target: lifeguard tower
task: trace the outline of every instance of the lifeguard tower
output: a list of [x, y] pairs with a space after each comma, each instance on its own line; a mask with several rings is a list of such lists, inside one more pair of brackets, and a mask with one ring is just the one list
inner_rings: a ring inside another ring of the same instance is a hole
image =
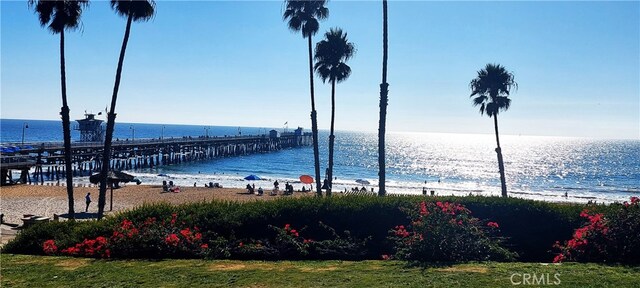
[[80, 142], [104, 142], [104, 131], [102, 126], [103, 120], [95, 119], [95, 114], [85, 113], [85, 119], [75, 120], [78, 122], [78, 126], [74, 129], [80, 131]]

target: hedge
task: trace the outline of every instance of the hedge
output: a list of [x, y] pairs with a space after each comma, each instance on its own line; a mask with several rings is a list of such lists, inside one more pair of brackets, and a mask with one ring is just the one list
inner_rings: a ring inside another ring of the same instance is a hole
[[[443, 201], [459, 203], [471, 210], [473, 216], [483, 220], [497, 222], [500, 226], [500, 236], [505, 238], [504, 247], [518, 254], [517, 261], [530, 262], [551, 261], [553, 257], [552, 246], [556, 241], [571, 238], [572, 233], [582, 222], [578, 214], [587, 206], [583, 204], [565, 204], [510, 198], [472, 196], [458, 197], [390, 196], [386, 197], [368, 196], [341, 196], [328, 198], [305, 197], [301, 198], [284, 198], [272, 201], [239, 203], [218, 201], [194, 203], [178, 205], [162, 204], [144, 205], [129, 211], [124, 211], [99, 221], [53, 222], [37, 224], [24, 230], [12, 241], [3, 248], [3, 252], [22, 254], [43, 254], [42, 243], [50, 238], [61, 245], [69, 245], [100, 236], [110, 236], [114, 228], [125, 219], [140, 223], [151, 217], [168, 220], [174, 212], [188, 227], [199, 227], [205, 236], [219, 236], [229, 239], [260, 239], [274, 233], [272, 227], [282, 227], [286, 224], [304, 229], [303, 234], [314, 239], [326, 239], [328, 231], [320, 226], [321, 222], [340, 233], [348, 230], [354, 239], [368, 239], [365, 252], [358, 256], [359, 259], [380, 259], [380, 255], [392, 253], [393, 244], [387, 237], [391, 228], [408, 222], [407, 216], [401, 211], [400, 207], [411, 207], [422, 201], [432, 202]], [[601, 211], [609, 210], [610, 206], [598, 205], [590, 209]], [[153, 257], [153, 255], [137, 255], [141, 257]], [[334, 255], [338, 260], [342, 257]]]

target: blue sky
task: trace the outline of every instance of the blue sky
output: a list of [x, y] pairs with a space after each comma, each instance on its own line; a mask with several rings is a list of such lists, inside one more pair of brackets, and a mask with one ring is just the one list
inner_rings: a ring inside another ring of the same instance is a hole
[[[499, 116], [500, 133], [508, 134], [640, 139], [640, 2], [459, 2], [389, 1], [389, 75], [390, 91], [387, 124], [390, 131], [470, 133], [493, 133], [493, 122], [470, 104], [468, 83], [486, 63], [500, 63], [515, 74], [519, 89], [512, 96], [512, 108]], [[134, 23], [125, 60], [117, 107], [118, 121], [125, 122], [268, 127], [297, 126], [310, 127], [307, 49], [307, 42], [298, 34], [290, 32], [282, 20], [283, 1], [158, 1], [156, 18], [148, 22]], [[24, 1], [1, 1], [1, 118], [59, 120], [60, 95], [59, 70], [59, 37], [40, 27], [37, 18]], [[376, 131], [378, 124], [379, 84], [381, 80], [381, 1], [330, 1], [330, 18], [323, 22], [315, 44], [330, 27], [341, 27], [356, 46], [358, 54], [348, 63], [352, 68], [352, 77], [337, 86], [336, 129]], [[107, 1], [93, 1], [82, 17], [83, 29], [66, 34], [67, 86], [72, 118], [81, 118], [85, 110], [96, 112], [103, 110], [110, 101], [117, 61], [126, 21], [112, 12]], [[316, 97], [320, 129], [327, 129], [330, 123], [330, 87], [316, 78]]]

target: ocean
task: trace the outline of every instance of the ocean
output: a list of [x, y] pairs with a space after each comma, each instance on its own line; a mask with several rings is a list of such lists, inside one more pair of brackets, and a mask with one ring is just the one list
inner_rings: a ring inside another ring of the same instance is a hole
[[[616, 202], [621, 202], [640, 195], [640, 140], [601, 140], [580, 138], [500, 135], [509, 196], [558, 202]], [[437, 195], [500, 195], [500, 183], [495, 148], [495, 134], [396, 133], [390, 132], [387, 136], [387, 188], [390, 193], [421, 194], [423, 189], [434, 190]], [[144, 184], [158, 184], [165, 180], [170, 180], [179, 185], [190, 186], [216, 182], [226, 187], [244, 188], [248, 182], [242, 178], [252, 173], [266, 179], [250, 182], [258, 187], [270, 188], [275, 180], [292, 183], [297, 190], [303, 186], [298, 179], [301, 174], [314, 175], [312, 146], [268, 153], [216, 159], [184, 164], [126, 171], [138, 177]], [[363, 187], [355, 180], [362, 179], [370, 182], [365, 188], [377, 190], [377, 133], [337, 131], [335, 144], [334, 191], [350, 190], [354, 187]], [[191, 125], [116, 123], [114, 137], [119, 139], [197, 136], [247, 135], [264, 134], [272, 127], [234, 127]], [[24, 143], [62, 142], [62, 130], [60, 121], [0, 119], [0, 143], [21, 143], [24, 128]], [[319, 134], [322, 176], [327, 165], [328, 131], [321, 130]], [[79, 177], [74, 182], [88, 184], [88, 177]], [[72, 131], [73, 142], [79, 139], [79, 131]]]

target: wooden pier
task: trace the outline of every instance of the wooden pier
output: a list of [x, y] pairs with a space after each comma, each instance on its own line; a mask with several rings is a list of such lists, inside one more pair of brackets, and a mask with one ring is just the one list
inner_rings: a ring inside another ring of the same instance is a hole
[[[220, 137], [195, 137], [144, 139], [132, 141], [114, 141], [112, 147], [112, 158], [109, 163], [111, 170], [125, 170], [147, 168], [152, 168], [156, 166], [178, 164], [195, 161], [277, 151], [282, 149], [306, 146], [310, 145], [312, 138], [311, 133], [274, 133], [267, 135]], [[12, 170], [21, 171], [19, 183], [44, 183], [45, 178], [49, 181], [59, 180], [65, 176], [64, 148], [62, 143], [27, 143], [19, 152], [0, 155], [0, 185], [5, 185], [12, 182]], [[103, 147], [103, 142], [77, 142], [72, 144], [72, 161], [74, 176], [89, 176], [95, 172], [99, 172], [102, 164], [101, 158]], [[28, 170], [35, 166], [35, 171], [31, 176]]]

